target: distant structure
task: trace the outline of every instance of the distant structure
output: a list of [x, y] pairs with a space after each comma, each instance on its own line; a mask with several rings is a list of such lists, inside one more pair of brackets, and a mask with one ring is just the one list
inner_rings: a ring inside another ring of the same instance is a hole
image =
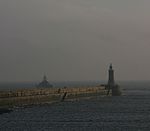
[[109, 69], [108, 73], [109, 72], [108, 85], [109, 87], [113, 87], [115, 85], [114, 76], [114, 71], [112, 67], [112, 63], [111, 65], [110, 63]]
[[113, 64], [110, 64], [108, 74], [108, 82], [106, 86], [106, 89], [108, 89], [107, 95], [109, 95], [110, 91], [111, 90], [112, 90], [112, 94], [113, 96], [117, 96], [121, 95], [120, 87], [116, 84], [115, 85], [114, 75], [114, 71], [112, 65]]
[[39, 83], [37, 87], [50, 88], [54, 86], [50, 84], [49, 83], [47, 79], [46, 75], [44, 75], [42, 82]]

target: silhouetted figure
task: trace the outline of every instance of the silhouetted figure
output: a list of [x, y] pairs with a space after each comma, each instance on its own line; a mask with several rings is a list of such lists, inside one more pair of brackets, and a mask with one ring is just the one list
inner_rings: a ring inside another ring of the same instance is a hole
[[45, 88], [53, 87], [53, 85], [49, 84], [49, 83], [47, 79], [46, 74], [45, 76], [44, 74], [43, 81], [39, 83], [38, 87], [47, 87]]
[[64, 101], [66, 96], [67, 96], [67, 92], [66, 91], [62, 97], [61, 102], [63, 102]]

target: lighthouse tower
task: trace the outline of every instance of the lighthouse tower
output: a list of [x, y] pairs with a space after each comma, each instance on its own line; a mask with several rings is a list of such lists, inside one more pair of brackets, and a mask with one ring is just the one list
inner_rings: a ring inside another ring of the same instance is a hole
[[110, 64], [108, 72], [108, 79], [107, 88], [108, 90], [107, 94], [108, 96], [111, 90], [112, 92], [112, 96], [117, 96], [121, 95], [120, 87], [115, 83], [114, 76], [114, 71], [112, 65], [113, 64]]
[[114, 71], [112, 67], [112, 64], [110, 64], [108, 74], [109, 74], [108, 78], [109, 76], [108, 81], [108, 85], [111, 89], [115, 84], [114, 77]]

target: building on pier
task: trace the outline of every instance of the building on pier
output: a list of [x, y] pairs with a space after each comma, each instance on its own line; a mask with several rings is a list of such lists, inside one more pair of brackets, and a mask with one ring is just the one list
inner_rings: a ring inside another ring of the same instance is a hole
[[54, 86], [48, 82], [46, 75], [44, 75], [43, 80], [39, 83], [37, 87], [46, 88], [50, 88]]

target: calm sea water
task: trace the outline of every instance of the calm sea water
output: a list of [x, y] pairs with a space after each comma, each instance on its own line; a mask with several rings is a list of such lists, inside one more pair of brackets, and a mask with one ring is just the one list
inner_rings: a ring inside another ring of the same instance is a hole
[[19, 108], [8, 114], [4, 114], [0, 115], [0, 131], [28, 131], [36, 131], [40, 130], [45, 131], [74, 131], [96, 131], [94, 130], [101, 131], [150, 131], [150, 82], [119, 82], [122, 88], [123, 94], [122, 96], [114, 97], [99, 97], [93, 98], [89, 100], [72, 101], [68, 101], [61, 103], [55, 103], [51, 105], [45, 105], [39, 106], [41, 105], [25, 108]]

